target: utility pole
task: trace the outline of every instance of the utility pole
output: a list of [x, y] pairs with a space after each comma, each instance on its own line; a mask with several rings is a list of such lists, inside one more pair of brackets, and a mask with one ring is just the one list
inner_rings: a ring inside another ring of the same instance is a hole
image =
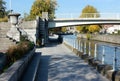
[[12, 1], [10, 0], [9, 4], [10, 3], [9, 7], [10, 5], [10, 12], [11, 14], [13, 10], [12, 9]]

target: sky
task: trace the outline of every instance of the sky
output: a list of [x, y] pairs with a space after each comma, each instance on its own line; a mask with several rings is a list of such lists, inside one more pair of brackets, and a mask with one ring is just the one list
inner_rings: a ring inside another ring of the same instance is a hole
[[[85, 6], [90, 5], [94, 6], [100, 13], [120, 13], [120, 5], [119, 7], [120, 3], [120, 0], [57, 0], [58, 5], [57, 7], [56, 14], [69, 14], [71, 13], [80, 14], [82, 10]], [[24, 13], [28, 13], [29, 15], [30, 10], [32, 5], [35, 0], [11, 0], [11, 7], [15, 13], [16, 12], [22, 14], [22, 17]], [[10, 0], [5, 0], [6, 4], [7, 10], [10, 10]]]

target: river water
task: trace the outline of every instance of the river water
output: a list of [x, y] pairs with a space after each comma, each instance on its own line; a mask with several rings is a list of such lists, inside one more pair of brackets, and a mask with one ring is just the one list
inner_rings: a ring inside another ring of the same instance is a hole
[[[90, 41], [83, 39], [76, 39], [78, 38], [74, 35], [67, 35], [63, 36], [64, 43], [65, 42], [71, 46], [79, 50], [80, 52], [82, 48], [83, 52], [87, 51], [86, 52], [86, 54], [92, 53], [91, 54], [91, 56], [95, 57], [95, 52], [96, 54], [96, 59], [104, 63], [104, 64], [108, 64], [112, 66], [113, 66], [113, 64], [115, 61], [116, 58], [116, 67], [119, 71], [120, 69], [120, 45], [108, 43], [96, 41]], [[95, 46], [96, 43], [96, 47]], [[96, 52], [95, 50], [96, 49]]]

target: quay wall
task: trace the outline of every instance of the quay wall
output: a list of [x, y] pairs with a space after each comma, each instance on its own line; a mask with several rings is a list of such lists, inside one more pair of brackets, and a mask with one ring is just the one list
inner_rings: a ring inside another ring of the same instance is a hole
[[[120, 35], [91, 35], [90, 38], [90, 40], [95, 40], [100, 41], [113, 43], [118, 44], [120, 44]], [[87, 38], [87, 35], [85, 34], [79, 34], [78, 37], [83, 38]]]

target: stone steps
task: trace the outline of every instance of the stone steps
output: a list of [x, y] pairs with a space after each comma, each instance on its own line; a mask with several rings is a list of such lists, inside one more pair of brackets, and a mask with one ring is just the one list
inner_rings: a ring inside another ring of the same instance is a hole
[[14, 42], [8, 38], [3, 37], [2, 39], [0, 36], [0, 52], [6, 52], [7, 49], [11, 46], [16, 44], [16, 42]]
[[[6, 52], [6, 51], [10, 46], [15, 45], [15, 42], [14, 42], [5, 36], [7, 36], [7, 33], [10, 29], [9, 25], [8, 27], [4, 27], [0, 26], [0, 52]], [[3, 24], [4, 24], [4, 23], [3, 22]]]
[[0, 28], [0, 38], [3, 37], [1, 38], [6, 37], [7, 33], [10, 29], [11, 28]]

